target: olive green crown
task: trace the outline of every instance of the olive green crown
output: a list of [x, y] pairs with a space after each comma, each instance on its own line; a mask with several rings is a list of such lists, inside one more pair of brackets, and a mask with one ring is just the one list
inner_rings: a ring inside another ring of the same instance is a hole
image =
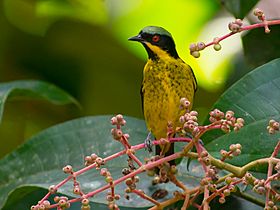
[[155, 26], [148, 26], [142, 29], [143, 34], [144, 33], [151, 34], [155, 34], [164, 35], [172, 38], [172, 36], [168, 31], [161, 27]]

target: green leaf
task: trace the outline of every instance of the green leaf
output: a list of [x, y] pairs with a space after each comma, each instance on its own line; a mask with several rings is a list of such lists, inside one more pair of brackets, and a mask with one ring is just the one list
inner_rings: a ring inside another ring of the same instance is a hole
[[[23, 209], [27, 209], [43, 197], [41, 193], [51, 185], [58, 183], [68, 176], [60, 170], [67, 164], [71, 164], [75, 171], [83, 167], [83, 160], [85, 156], [90, 154], [95, 153], [104, 158], [123, 149], [122, 145], [118, 142], [112, 139], [110, 131], [113, 126], [110, 125], [110, 116], [98, 116], [96, 117], [87, 117], [70, 121], [50, 128], [40, 133], [32, 138], [13, 153], [0, 160], [0, 209], [8, 209], [12, 206], [19, 206]], [[200, 180], [204, 175], [203, 169], [196, 161], [192, 161], [189, 170], [184, 166], [188, 163], [186, 158], [178, 166], [178, 179], [184, 183], [189, 189], [198, 186]], [[143, 142], [147, 134], [144, 121], [129, 117], [126, 117], [127, 124], [122, 131], [130, 134], [129, 142], [134, 145]], [[104, 177], [100, 176], [98, 171], [93, 169], [76, 178], [85, 193], [92, 191], [105, 185]], [[138, 188], [144, 190], [149, 196], [158, 189], [165, 189], [169, 192], [165, 199], [171, 198], [174, 191], [179, 189], [175, 185], [170, 183], [153, 186], [151, 183], [152, 178], [144, 173], [140, 175], [140, 181], [137, 185]], [[116, 191], [123, 197], [117, 202], [121, 209], [126, 209], [139, 208], [146, 209], [152, 204], [135, 195], [131, 195], [129, 202], [123, 198], [126, 185], [123, 183], [116, 186]], [[109, 169], [114, 180], [122, 176], [121, 172], [124, 167], [127, 167], [127, 156], [123, 156], [107, 162], [104, 167]], [[103, 192], [91, 198], [92, 206], [98, 209], [106, 209], [106, 192]], [[61, 187], [58, 192], [66, 195], [70, 197], [76, 197], [72, 192], [73, 184], [70, 180], [70, 182]], [[136, 152], [137, 157], [143, 161], [145, 157], [149, 156], [147, 151], [142, 150]], [[76, 204], [72, 209], [78, 209], [80, 204]], [[247, 206], [240, 202], [240, 206]], [[36, 199], [31, 196], [34, 195]]]
[[256, 4], [259, 0], [245, 0], [247, 1], [241, 0], [220, 0], [222, 5], [232, 14], [237, 18], [243, 19], [248, 13]]
[[[122, 149], [122, 145], [116, 141], [112, 140], [110, 132], [111, 128], [109, 115], [102, 117], [92, 117], [84, 118], [72, 121], [50, 128], [34, 137], [12, 154], [0, 161], [0, 187], [1, 191], [0, 200], [0, 208], [3, 205], [9, 192], [22, 185], [33, 187], [42, 187], [47, 189], [49, 185], [58, 183], [67, 176], [60, 170], [67, 164], [71, 164], [74, 169], [82, 168], [84, 156], [94, 152], [100, 156], [105, 157]], [[93, 170], [78, 178], [81, 184], [82, 189], [87, 192], [105, 184], [104, 178], [100, 176], [98, 171]], [[133, 128], [133, 133], [130, 127], [124, 130], [130, 133], [132, 139], [137, 139], [138, 143], [142, 142], [146, 135], [144, 122], [131, 118], [126, 118], [129, 126]], [[114, 177], [121, 176], [121, 169], [126, 166], [126, 161], [127, 157], [123, 157], [118, 160], [109, 161], [106, 165], [110, 170]], [[60, 192], [73, 197], [71, 182], [60, 189]], [[106, 203], [104, 194], [95, 197], [95, 201], [99, 203]], [[139, 157], [143, 160], [143, 155], [147, 153], [143, 153]], [[15, 195], [12, 193], [8, 200], [14, 200], [10, 197]], [[30, 206], [35, 203], [29, 203]]]
[[59, 105], [64, 105], [68, 104], [73, 103], [79, 107], [80, 107], [79, 103], [71, 96], [67, 93], [61, 89], [49, 83], [41, 81], [29, 80], [25, 80], [21, 81], [16, 81], [4, 83], [0, 83], [0, 123], [1, 123], [3, 116], [4, 111], [4, 107], [7, 101], [16, 100], [28, 99], [33, 100], [46, 100], [54, 104]]
[[256, 67], [268, 62], [276, 58], [280, 58], [280, 38], [279, 40], [280, 34], [280, 26], [271, 26], [270, 28], [271, 32], [268, 34], [265, 33], [263, 28], [260, 28], [249, 31], [242, 39], [244, 49], [245, 57], [248, 62], [251, 66]]
[[[112, 127], [110, 124], [110, 116], [102, 116], [98, 117], [87, 117], [67, 122], [50, 128], [35, 136], [17, 150], [0, 161], [0, 208], [3, 206], [7, 198], [11, 201], [17, 201], [21, 199], [12, 197], [20, 193], [9, 193], [17, 189], [21, 191], [21, 187], [25, 187], [27, 192], [33, 190], [34, 186], [47, 189], [51, 184], [56, 184], [68, 176], [61, 171], [64, 165], [71, 164], [75, 171], [83, 167], [83, 160], [85, 156], [94, 153], [104, 157], [111, 155], [123, 149], [122, 145], [118, 142], [112, 139], [110, 131]], [[147, 135], [145, 122], [134, 118], [126, 117], [127, 123], [123, 131], [130, 134], [130, 142], [134, 145], [143, 142]], [[189, 172], [183, 165], [179, 165], [179, 179], [183, 181], [188, 187], [193, 187], [199, 185], [199, 178], [203, 175], [201, 166], [194, 161], [192, 162]], [[84, 192], [89, 192], [106, 184], [103, 177], [99, 175], [99, 171], [93, 169], [78, 177], [78, 179]], [[177, 187], [170, 183], [164, 185], [154, 186], [151, 185], [152, 178], [144, 173], [140, 175], [140, 182], [136, 185], [150, 195], [158, 188], [169, 190], [169, 195], [165, 198], [170, 198]], [[121, 171], [125, 167], [127, 167], [127, 156], [123, 156], [106, 163], [106, 166], [110, 171], [114, 179], [122, 176]], [[151, 203], [132, 194], [130, 202], [122, 198], [117, 204], [124, 207], [144, 207], [151, 206]], [[73, 197], [76, 196], [72, 193], [73, 183], [70, 182], [60, 188], [59, 192]], [[103, 204], [107, 204], [105, 192], [94, 197], [91, 201], [95, 203]], [[145, 157], [149, 156], [147, 151], [142, 150], [136, 152], [137, 157], [143, 161]], [[123, 197], [124, 194], [125, 184], [116, 185], [116, 190]], [[32, 187], [28, 191], [26, 187]], [[11, 205], [11, 202], [5, 205]], [[35, 203], [29, 203], [30, 206]]]
[[234, 143], [238, 143], [242, 144], [242, 154], [231, 161], [233, 163], [241, 166], [256, 159], [270, 156], [277, 142], [277, 139], [280, 135], [269, 135], [266, 128], [270, 119], [280, 120], [280, 114], [280, 59], [276, 59], [256, 69], [249, 73], [227, 90], [215, 104], [214, 107], [224, 111], [230, 110], [234, 111], [236, 117], [242, 117], [245, 121], [245, 126], [238, 132], [233, 132], [224, 135], [220, 132], [210, 132], [204, 136], [204, 141], [206, 144], [206, 148], [215, 156], [219, 156], [219, 151], [222, 149], [228, 149], [229, 145]]

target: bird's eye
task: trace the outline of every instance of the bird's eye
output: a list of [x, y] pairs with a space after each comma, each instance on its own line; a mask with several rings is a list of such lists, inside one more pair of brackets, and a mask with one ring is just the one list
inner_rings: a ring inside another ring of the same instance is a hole
[[160, 40], [160, 36], [158, 35], [154, 35], [152, 38], [153, 43], [154, 42], [158, 42]]

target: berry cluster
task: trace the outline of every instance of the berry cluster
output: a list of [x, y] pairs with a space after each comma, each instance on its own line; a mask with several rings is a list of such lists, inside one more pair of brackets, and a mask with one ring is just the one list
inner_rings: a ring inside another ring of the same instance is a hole
[[190, 44], [189, 48], [190, 52], [191, 55], [196, 58], [200, 57], [200, 52], [198, 52], [204, 49], [205, 49], [206, 46], [204, 42], [197, 42], [199, 43], [194, 43]]
[[234, 129], [234, 131], [238, 131], [239, 130], [244, 126], [244, 122], [243, 118], [238, 118], [234, 117], [234, 112], [232, 111], [228, 111], [225, 113], [217, 109], [215, 109], [208, 114], [210, 114], [209, 121], [213, 123], [218, 122], [222, 123], [221, 124], [221, 130], [227, 133], [231, 131], [231, 127], [235, 128]]
[[108, 208], [111, 210], [119, 210], [119, 208], [115, 201], [120, 199], [120, 195], [115, 193], [114, 190], [113, 182], [113, 178], [112, 178], [111, 174], [107, 168], [102, 168], [100, 171], [100, 175], [105, 177], [105, 181], [111, 185], [111, 191], [107, 192], [106, 200], [108, 201]]
[[96, 164], [96, 169], [100, 169], [101, 166], [105, 164], [104, 158], [103, 160], [100, 156], [99, 158], [94, 152], [93, 154], [89, 155], [84, 158], [85, 162], [84, 165], [87, 166], [94, 164]]
[[241, 31], [241, 26], [242, 28], [243, 23], [241, 19], [236, 19], [236, 20], [230, 23], [229, 23], [228, 27], [231, 32], [236, 33]]
[[[156, 205], [150, 209], [164, 208], [179, 200], [185, 200], [182, 209], [186, 209], [191, 205], [200, 209], [204, 208], [208, 209], [210, 202], [216, 197], [222, 205], [226, 200], [226, 197], [235, 192], [239, 184], [251, 185], [254, 191], [262, 195], [266, 195], [265, 210], [272, 210], [277, 209], [277, 204], [280, 200], [280, 195], [271, 185], [271, 183], [280, 179], [280, 162], [277, 156], [280, 150], [280, 140], [276, 146], [270, 158], [264, 158], [253, 161], [242, 167], [235, 166], [225, 161], [241, 154], [242, 145], [238, 143], [230, 145], [228, 150], [220, 150], [221, 158], [219, 159], [212, 157], [204, 147], [200, 139], [205, 132], [215, 129], [219, 129], [229, 133], [232, 130], [237, 131], [244, 126], [244, 120], [241, 118], [236, 118], [233, 111], [229, 111], [223, 112], [218, 109], [211, 110], [209, 119], [211, 124], [203, 126], [198, 124], [198, 112], [190, 110], [191, 104], [185, 97], [180, 100], [180, 107], [186, 112], [179, 119], [181, 126], [174, 131], [171, 124], [167, 126], [173, 134], [179, 134], [179, 137], [171, 137], [167, 131], [167, 137], [152, 142], [153, 145], [164, 144], [172, 142], [187, 142], [182, 151], [173, 154], [168, 156], [155, 156], [145, 159], [143, 163], [135, 156], [135, 151], [145, 148], [145, 144], [131, 146], [128, 142], [129, 134], [123, 134], [121, 129], [126, 123], [122, 115], [117, 115], [111, 119], [111, 124], [117, 127], [112, 129], [112, 134], [113, 138], [123, 145], [125, 149], [103, 159], [94, 153], [85, 157], [85, 167], [75, 172], [70, 164], [63, 167], [63, 172], [70, 175], [58, 184], [49, 187], [49, 192], [38, 204], [31, 207], [31, 210], [46, 210], [53, 209], [64, 210], [70, 207], [70, 204], [74, 202], [81, 202], [81, 210], [91, 210], [89, 198], [105, 190], [109, 190], [106, 195], [106, 199], [108, 203], [108, 209], [113, 210], [120, 210], [117, 202], [121, 197], [116, 191], [115, 186], [123, 182], [127, 185], [124, 198], [129, 200], [131, 192]], [[203, 168], [205, 175], [201, 180], [199, 186], [189, 189], [181, 182], [177, 178], [177, 169], [175, 165], [170, 165], [169, 161], [180, 158], [185, 156], [191, 158], [196, 158]], [[171, 182], [180, 188], [182, 192], [177, 191], [173, 193], [174, 197], [172, 199], [162, 202], [156, 201], [163, 198], [168, 194], [168, 190], [162, 189], [156, 190], [150, 197], [142, 190], [138, 188], [139, 174], [146, 171], [149, 176], [154, 176], [152, 184], [158, 184]], [[76, 177], [91, 169], [95, 169], [99, 170], [100, 175], [105, 178], [106, 186], [84, 194]], [[127, 167], [122, 169], [123, 176], [114, 179], [108, 168], [104, 168], [105, 163], [113, 159], [117, 158], [122, 155], [128, 155]], [[49, 195], [57, 193], [57, 189], [72, 179], [73, 181], [73, 193], [79, 197], [73, 199], [63, 196], [54, 196], [54, 204], [50, 204]], [[268, 164], [267, 179], [258, 179], [248, 172], [248, 169], [262, 163]], [[274, 120], [270, 120], [267, 127], [268, 132], [272, 134], [279, 130], [279, 122]], [[226, 170], [230, 173], [220, 178], [218, 173], [222, 169]], [[205, 196], [200, 206], [196, 198], [203, 193]], [[196, 152], [192, 152], [195, 147]]]
[[265, 23], [265, 33], [269, 33], [270, 31], [269, 27], [268, 29], [268, 25], [266, 19], [266, 18], [263, 11], [258, 8], [255, 9], [253, 14], [261, 21]]
[[225, 39], [237, 33], [239, 33], [243, 31], [250, 30], [261, 27], [264, 27], [265, 31], [265, 33], [269, 33], [270, 32], [269, 25], [278, 25], [280, 24], [279, 20], [273, 20], [267, 21], [266, 19], [263, 11], [258, 8], [254, 10], [254, 15], [263, 23], [258, 23], [246, 26], [243, 26], [243, 23], [241, 19], [236, 19], [235, 21], [228, 23], [228, 27], [230, 31], [229, 33], [221, 37], [215, 37], [212, 42], [210, 42], [206, 44], [204, 42], [192, 43], [189, 47], [190, 53], [193, 57], [198, 58], [200, 57], [200, 51], [212, 45], [213, 45], [214, 50], [218, 51], [222, 49], [221, 48], [220, 42]]
[[50, 209], [51, 204], [50, 203], [48, 200], [44, 200], [42, 203], [42, 204], [35, 206], [31, 206], [31, 210], [46, 210]]
[[272, 120], [269, 121], [269, 125], [267, 127], [268, 132], [271, 134], [273, 134], [277, 131], [279, 131], [280, 126], [279, 122], [276, 121], [272, 119]]
[[221, 160], [223, 161], [228, 158], [228, 159], [232, 159], [235, 156], [237, 156], [241, 154], [241, 150], [242, 148], [241, 144], [237, 143], [238, 144], [231, 144], [229, 148], [229, 151], [224, 150], [220, 150]]

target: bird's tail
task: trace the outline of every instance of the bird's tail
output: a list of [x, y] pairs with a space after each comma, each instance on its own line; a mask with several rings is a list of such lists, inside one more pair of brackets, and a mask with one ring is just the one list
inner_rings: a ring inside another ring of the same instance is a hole
[[[174, 154], [174, 143], [170, 143], [170, 145], [168, 145], [169, 147], [168, 149], [164, 154], [165, 157], [170, 155]], [[156, 145], [156, 155], [160, 155], [163, 148], [162, 148], [158, 145]], [[170, 166], [172, 165], [176, 165], [175, 160], [170, 160], [172, 161], [169, 161]], [[165, 146], [167, 146], [166, 144]]]

